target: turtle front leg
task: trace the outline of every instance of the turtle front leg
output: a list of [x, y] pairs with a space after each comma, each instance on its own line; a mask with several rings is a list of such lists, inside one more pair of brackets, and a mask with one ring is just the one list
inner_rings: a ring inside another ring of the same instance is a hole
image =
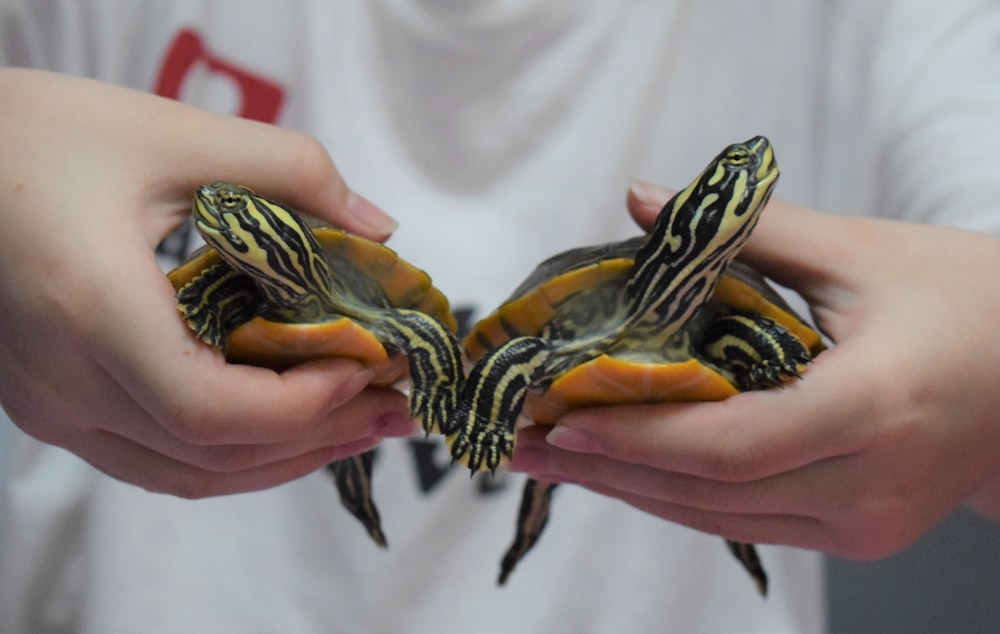
[[342, 505], [355, 517], [360, 521], [379, 548], [387, 548], [387, 541], [381, 527], [380, 515], [372, 497], [371, 477], [375, 453], [375, 449], [331, 463], [326, 467], [334, 477]]
[[540, 537], [548, 521], [551, 502], [553, 492], [558, 485], [554, 483], [528, 478], [524, 485], [516, 526], [515, 539], [506, 552], [501, 562], [501, 570], [498, 579], [498, 585], [504, 585], [517, 564], [536, 543]]
[[800, 378], [811, 358], [809, 351], [798, 338], [772, 319], [759, 315], [734, 314], [718, 317], [706, 330], [698, 348], [699, 354], [715, 367], [732, 383], [742, 391], [765, 389], [778, 386], [790, 378]]
[[413, 310], [397, 310], [385, 318], [386, 327], [390, 332], [389, 340], [407, 356], [411, 386], [408, 398], [409, 411], [412, 418], [420, 419], [423, 430], [428, 434], [443, 427], [450, 419], [457, 406], [459, 392], [464, 382], [462, 358], [456, 335], [427, 314]]
[[445, 434], [453, 459], [467, 465], [473, 472], [487, 470], [492, 473], [513, 457], [516, 423], [524, 404], [528, 390], [536, 381], [536, 376], [551, 353], [549, 345], [545, 340], [532, 337], [520, 337], [511, 340], [480, 359], [468, 376], [459, 395], [458, 404], [453, 416], [441, 430]]
[[178, 308], [187, 324], [199, 339], [211, 346], [224, 350], [228, 335], [237, 327], [253, 318], [261, 301], [261, 294], [250, 277], [222, 263], [210, 267], [176, 291]]

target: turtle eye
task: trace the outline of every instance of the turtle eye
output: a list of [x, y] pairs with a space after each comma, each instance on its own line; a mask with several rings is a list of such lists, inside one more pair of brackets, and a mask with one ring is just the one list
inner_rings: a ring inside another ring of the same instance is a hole
[[729, 167], [737, 169], [744, 167], [749, 163], [751, 154], [744, 148], [740, 147], [741, 148], [735, 148], [726, 155], [725, 160]]
[[220, 209], [231, 211], [235, 211], [244, 206], [245, 197], [241, 191], [235, 187], [230, 185], [222, 185], [216, 191], [216, 203]]
[[232, 210], [239, 207], [241, 199], [238, 195], [230, 192], [225, 192], [220, 194], [219, 199], [219, 206], [223, 208]]

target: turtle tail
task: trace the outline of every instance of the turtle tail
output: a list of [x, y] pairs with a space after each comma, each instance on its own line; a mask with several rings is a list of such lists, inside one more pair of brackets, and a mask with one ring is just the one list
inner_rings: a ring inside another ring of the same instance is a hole
[[516, 526], [515, 539], [506, 552], [501, 562], [501, 570], [498, 579], [498, 585], [504, 585], [517, 564], [536, 543], [540, 537], [548, 521], [553, 491], [558, 485], [554, 483], [528, 478], [524, 486]]
[[371, 450], [357, 455], [330, 463], [327, 468], [334, 478], [342, 504], [352, 515], [360, 521], [375, 543], [381, 548], [387, 548], [387, 540], [381, 527], [380, 515], [373, 500], [371, 482], [375, 451]]
[[762, 565], [755, 547], [753, 544], [734, 541], [732, 540], [725, 540], [731, 552], [744, 567], [752, 578], [761, 596], [766, 596], [768, 587], [768, 577]]

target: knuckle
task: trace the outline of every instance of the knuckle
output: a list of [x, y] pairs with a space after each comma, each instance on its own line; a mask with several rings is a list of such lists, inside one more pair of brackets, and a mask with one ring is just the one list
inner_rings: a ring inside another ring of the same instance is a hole
[[696, 515], [685, 522], [686, 525], [700, 532], [712, 535], [720, 536], [725, 535], [728, 537], [731, 533], [726, 525], [716, 516], [705, 514], [707, 515]]
[[169, 406], [169, 413], [160, 420], [160, 424], [175, 437], [185, 443], [198, 446], [207, 446], [221, 444], [226, 438], [229, 433], [229, 426], [214, 408], [200, 400], [185, 398], [177, 401]]
[[285, 160], [291, 169], [301, 180], [301, 184], [305, 190], [322, 189], [340, 180], [339, 176], [331, 156], [323, 144], [313, 137], [302, 134], [296, 134], [295, 141], [287, 146]]
[[731, 437], [729, 441], [722, 444], [714, 454], [709, 457], [707, 466], [709, 478], [730, 482], [744, 482], [757, 479], [767, 474], [767, 466], [768, 462], [761, 448], [741, 437]]
[[180, 498], [190, 500], [203, 499], [217, 494], [212, 489], [210, 476], [200, 471], [192, 469], [172, 476], [168, 481], [158, 481], [144, 485], [143, 488], [150, 492], [169, 495]]
[[715, 480], [698, 476], [681, 474], [672, 474], [663, 481], [661, 488], [668, 490], [671, 502], [705, 510], [725, 510], [731, 508], [733, 501], [733, 485], [721, 484]]
[[252, 459], [236, 445], [227, 444], [202, 447], [199, 451], [199, 466], [214, 472], [233, 473], [244, 470], [253, 465]]
[[873, 561], [890, 556], [901, 550], [905, 545], [898, 534], [898, 530], [887, 524], [882, 523], [869, 526], [864, 530], [854, 530], [847, 533], [842, 540], [841, 546], [837, 549], [839, 554], [854, 560], [867, 561]]
[[864, 501], [847, 514], [847, 524], [842, 532], [836, 552], [851, 559], [870, 561], [884, 558], [895, 554], [904, 549], [918, 537], [919, 531], [909, 515], [908, 506], [897, 500], [884, 500]]
[[183, 443], [200, 447], [237, 443], [248, 440], [247, 435], [253, 423], [245, 417], [260, 414], [237, 406], [238, 398], [220, 398], [220, 394], [228, 394], [228, 384], [221, 382], [216, 376], [186, 381], [184, 385], [170, 392], [163, 407], [164, 414], [158, 419], [161, 426]]

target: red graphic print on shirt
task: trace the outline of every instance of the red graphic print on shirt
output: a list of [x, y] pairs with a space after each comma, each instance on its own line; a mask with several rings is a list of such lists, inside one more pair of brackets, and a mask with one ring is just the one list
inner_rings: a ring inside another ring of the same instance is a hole
[[196, 71], [210, 73], [214, 76], [231, 82], [236, 91], [239, 101], [234, 114], [241, 117], [275, 124], [286, 93], [281, 86], [271, 80], [239, 67], [215, 55], [205, 44], [199, 34], [189, 28], [178, 33], [167, 49], [154, 89], [155, 94], [180, 100], [185, 81]]

